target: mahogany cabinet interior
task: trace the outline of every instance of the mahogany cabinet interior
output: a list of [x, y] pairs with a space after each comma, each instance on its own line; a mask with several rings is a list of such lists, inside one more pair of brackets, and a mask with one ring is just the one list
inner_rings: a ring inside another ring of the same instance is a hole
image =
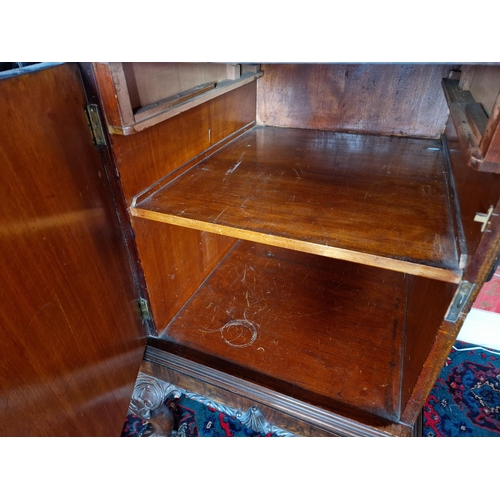
[[219, 374], [210, 385], [228, 393], [244, 395], [270, 410], [293, 414], [300, 421], [336, 435], [412, 435], [420, 411], [478, 289], [488, 273], [499, 250], [499, 166], [500, 67], [494, 66], [408, 65], [276, 64], [256, 65], [95, 63], [86, 67], [94, 82], [103, 110], [120, 189], [131, 220], [155, 331], [149, 339], [144, 369], [159, 376], [176, 370], [207, 383], [213, 369]]
[[[224, 404], [257, 404], [266, 417], [292, 432], [305, 435], [414, 435], [420, 411], [482, 283], [486, 280], [500, 251], [500, 131], [500, 66], [460, 65], [137, 63], [83, 63], [79, 65], [97, 150], [92, 154], [101, 161], [122, 233], [120, 260], [108, 269], [124, 291], [132, 282], [143, 314], [141, 327], [128, 325], [131, 338], [119, 340], [108, 331], [127, 326], [113, 320], [113, 313], [125, 321], [116, 300], [111, 308], [100, 298], [106, 321], [96, 316], [110, 345], [134, 346], [148, 335], [147, 347], [139, 370], [196, 391], [202, 391]], [[71, 163], [71, 143], [59, 136], [59, 155]], [[125, 261], [129, 262], [129, 285], [123, 282]], [[111, 258], [106, 252], [89, 257], [107, 262]], [[54, 122], [52, 109], [37, 111]], [[106, 354], [98, 342], [89, 352]]]

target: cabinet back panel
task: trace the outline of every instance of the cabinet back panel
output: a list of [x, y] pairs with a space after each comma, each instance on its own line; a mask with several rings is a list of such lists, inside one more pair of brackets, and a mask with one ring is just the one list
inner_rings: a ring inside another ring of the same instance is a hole
[[204, 151], [255, 120], [256, 94], [256, 84], [252, 83], [200, 105], [155, 126], [129, 136], [112, 135], [111, 138], [118, 168], [127, 204], [130, 205], [133, 197]]
[[404, 136], [429, 137], [439, 137], [445, 128], [448, 110], [441, 86], [441, 79], [447, 77], [452, 65], [399, 65], [307, 64], [267, 64], [262, 66], [265, 75], [258, 81], [258, 123], [264, 125]]

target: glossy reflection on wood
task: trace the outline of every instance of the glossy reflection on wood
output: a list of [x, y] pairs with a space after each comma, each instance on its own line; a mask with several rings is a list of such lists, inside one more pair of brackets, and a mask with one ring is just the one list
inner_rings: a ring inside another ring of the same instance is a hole
[[[137, 237], [137, 244], [141, 259], [142, 266], [148, 286], [151, 307], [158, 331], [163, 330], [191, 296], [199, 287], [235, 243], [234, 239], [215, 235], [176, 226], [171, 226], [152, 221], [135, 218], [133, 227]], [[150, 245], [150, 238], [156, 243]]]
[[459, 276], [454, 229], [452, 223], [440, 143], [433, 140], [369, 136], [318, 131], [256, 127], [235, 141], [138, 204], [131, 212], [137, 216], [254, 241], [430, 277], [457, 283]]
[[118, 170], [127, 203], [131, 204], [133, 197], [164, 177], [210, 148], [255, 120], [256, 84], [252, 83], [203, 104], [138, 133], [128, 136], [111, 135], [111, 140]]
[[404, 408], [418, 379], [423, 365], [437, 337], [437, 333], [457, 288], [455, 284], [447, 283], [416, 276], [408, 276], [407, 309], [405, 328], [405, 339], [402, 392], [402, 408]]
[[312, 255], [245, 242], [241, 242], [226, 258], [162, 334], [178, 343], [263, 374], [269, 378], [285, 381], [292, 393], [295, 386], [312, 393], [388, 418], [395, 418], [399, 409], [399, 399], [403, 320], [405, 305], [405, 280], [403, 274], [347, 263]]
[[473, 255], [482, 236], [481, 224], [473, 220], [477, 212], [486, 213], [491, 205], [496, 206], [500, 198], [500, 175], [488, 172], [480, 172], [466, 165], [466, 157], [462, 151], [454, 124], [450, 117], [445, 133], [446, 141], [448, 146], [452, 171], [456, 188], [456, 193], [465, 239], [468, 258]]
[[119, 436], [146, 342], [137, 312], [137, 297], [121, 232], [99, 152], [94, 149], [84, 111], [85, 101], [77, 65], [60, 65], [0, 81], [0, 113], [3, 118], [0, 124], [0, 188], [2, 199], [0, 210], [0, 265], [2, 269], [2, 285], [0, 289], [0, 436]]

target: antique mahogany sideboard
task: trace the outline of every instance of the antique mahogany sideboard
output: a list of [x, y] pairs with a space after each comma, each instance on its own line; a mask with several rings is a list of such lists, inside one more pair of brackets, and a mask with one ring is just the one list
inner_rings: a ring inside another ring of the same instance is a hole
[[498, 264], [500, 249], [500, 65], [360, 64], [83, 63], [79, 64], [42, 64], [0, 74], [2, 208], [0, 214], [2, 276], [1, 301], [0, 435], [8, 436], [119, 436], [137, 377], [187, 391], [230, 408], [252, 408], [262, 419], [287, 433], [306, 436], [409, 436], [418, 434], [419, 414], [478, 291]]

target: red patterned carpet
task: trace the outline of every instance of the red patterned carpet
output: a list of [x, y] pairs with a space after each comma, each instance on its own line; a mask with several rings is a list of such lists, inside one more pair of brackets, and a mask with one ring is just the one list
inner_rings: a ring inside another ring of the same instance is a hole
[[[489, 349], [463, 342], [457, 342], [449, 355], [437, 381], [426, 402], [423, 412], [423, 435], [429, 437], [500, 437], [500, 353], [495, 349]], [[500, 314], [500, 266], [490, 281], [484, 284], [474, 304], [475, 309]], [[479, 323], [473, 330], [481, 328]], [[500, 329], [497, 334], [500, 338]]]
[[444, 367], [424, 406], [423, 415], [423, 437], [500, 437], [500, 355], [463, 342], [457, 342], [448, 357]]
[[484, 310], [500, 314], [500, 267], [499, 267], [490, 282], [486, 283], [482, 288], [475, 302], [474, 307], [478, 309]]

